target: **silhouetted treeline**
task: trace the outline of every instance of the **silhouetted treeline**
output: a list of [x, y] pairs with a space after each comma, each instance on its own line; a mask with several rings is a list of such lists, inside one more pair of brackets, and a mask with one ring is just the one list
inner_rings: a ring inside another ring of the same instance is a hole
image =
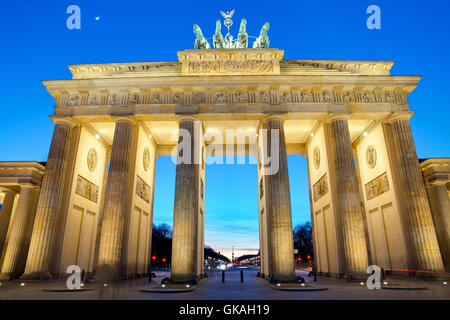
[[294, 244], [294, 248], [298, 250], [298, 254], [296, 254], [297, 257], [301, 257], [303, 260], [307, 259], [308, 254], [313, 259], [313, 251], [312, 230], [311, 223], [309, 222], [304, 223], [304, 224], [296, 226], [293, 231]]
[[215, 250], [210, 247], [205, 245], [204, 252], [204, 256], [206, 260], [209, 257], [214, 258], [214, 259], [229, 263], [231, 262], [228, 258], [215, 251]]
[[[153, 224], [152, 235], [152, 265], [162, 265], [170, 263], [171, 258], [172, 240], [172, 229], [168, 224], [163, 223], [158, 225]], [[167, 260], [163, 262], [163, 259]]]
[[258, 251], [258, 254], [249, 254], [243, 255], [235, 259], [239, 262], [243, 261], [247, 259], [250, 259], [258, 257], [260, 255]]

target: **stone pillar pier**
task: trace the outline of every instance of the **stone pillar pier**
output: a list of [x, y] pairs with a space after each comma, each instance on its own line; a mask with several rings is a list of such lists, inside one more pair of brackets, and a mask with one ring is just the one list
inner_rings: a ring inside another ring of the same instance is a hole
[[14, 204], [14, 200], [16, 195], [15, 192], [6, 192], [5, 195], [2, 208], [0, 212], [0, 256], [1, 256], [6, 238], [12, 212], [12, 211]]
[[107, 182], [107, 186], [104, 205], [99, 248], [98, 266], [101, 278], [105, 280], [114, 280], [120, 278], [122, 259], [122, 250], [123, 236], [127, 211], [129, 208], [129, 194], [132, 187], [129, 177], [130, 173], [132, 144], [133, 128], [133, 120], [128, 118], [119, 118], [116, 122]]
[[[277, 116], [271, 116], [266, 119], [267, 133], [267, 153], [274, 161], [279, 160], [279, 168], [270, 173], [271, 170], [266, 171], [267, 201], [267, 212], [269, 220], [270, 253], [271, 273], [274, 281], [286, 282], [296, 280], [294, 261], [293, 235], [291, 209], [290, 191], [287, 162], [287, 158], [284, 127], [284, 118]], [[272, 141], [274, 130], [278, 130], [278, 141]], [[274, 149], [278, 154], [278, 160], [272, 153], [273, 143], [277, 144]]]
[[198, 230], [199, 198], [200, 171], [201, 165], [198, 155], [202, 145], [201, 122], [189, 117], [183, 117], [179, 119], [179, 138], [177, 158], [174, 212], [172, 247], [171, 270], [171, 281], [180, 283], [193, 281], [193, 276], [197, 274], [197, 259], [202, 256], [198, 251], [198, 233], [202, 230]]
[[406, 205], [408, 223], [416, 262], [416, 268], [420, 270], [435, 271], [440, 272], [444, 269], [428, 200], [424, 183], [417, 156], [409, 122], [410, 113], [395, 114], [390, 120], [393, 130], [393, 134], [400, 167], [400, 172], [403, 188], [403, 198]]
[[3, 263], [1, 268], [0, 279], [7, 280], [11, 279], [19, 275], [17, 268], [21, 253], [22, 253], [25, 237], [25, 232], [28, 220], [28, 216], [31, 208], [33, 186], [29, 185], [22, 185], [21, 188], [16, 211], [12, 221], [6, 244], [6, 249], [2, 258]]
[[53, 256], [58, 223], [61, 204], [64, 181], [64, 176], [67, 160], [67, 154], [68, 144], [74, 123], [66, 119], [57, 119], [55, 122], [55, 127], [47, 162], [39, 199], [31, 240], [25, 271], [22, 278], [28, 279], [51, 278], [50, 270], [50, 266]]
[[361, 207], [361, 198], [359, 192], [355, 166], [347, 119], [345, 116], [335, 116], [330, 119], [334, 150], [333, 149], [334, 161], [334, 165], [336, 172], [336, 179], [338, 207], [344, 247], [345, 265], [345, 271], [347, 274], [358, 275], [365, 274], [368, 266], [368, 259], [362, 208]]

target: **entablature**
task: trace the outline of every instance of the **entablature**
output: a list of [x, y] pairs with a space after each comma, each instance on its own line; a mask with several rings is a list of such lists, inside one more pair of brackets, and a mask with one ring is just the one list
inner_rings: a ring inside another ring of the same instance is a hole
[[417, 84], [419, 77], [354, 76], [346, 77], [319, 77], [315, 76], [299, 77], [292, 76], [287, 79], [280, 77], [242, 77], [219, 79], [212, 77], [205, 77], [201, 80], [189, 78], [156, 81], [148, 79], [113, 79], [49, 81], [43, 82], [56, 100], [56, 108], [76, 107], [88, 106], [92, 108], [100, 106], [159, 106], [163, 105], [182, 106], [207, 105], [211, 106], [224, 105], [244, 105], [267, 104], [273, 105], [324, 104], [347, 105], [370, 104], [392, 104], [403, 105], [407, 104], [407, 97]]

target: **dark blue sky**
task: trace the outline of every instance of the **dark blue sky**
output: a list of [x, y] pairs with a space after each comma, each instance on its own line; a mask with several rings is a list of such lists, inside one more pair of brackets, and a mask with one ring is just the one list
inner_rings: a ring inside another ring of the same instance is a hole
[[[0, 91], [1, 95], [0, 160], [46, 160], [54, 125], [48, 116], [53, 113], [54, 101], [39, 81], [53, 79], [71, 79], [68, 64], [151, 61], [177, 61], [176, 51], [193, 47], [192, 23], [198, 23], [207, 37], [212, 36], [216, 19], [222, 19], [218, 11], [235, 9], [233, 33], [237, 34], [240, 18], [247, 18], [247, 30], [250, 35], [257, 35], [264, 22], [271, 22], [269, 34], [272, 47], [285, 50], [285, 59], [321, 59], [392, 60], [396, 62], [391, 72], [395, 75], [423, 75], [418, 87], [409, 97], [411, 107], [416, 113], [411, 122], [419, 157], [450, 157], [449, 102], [449, 38], [450, 28], [448, 16], [450, 9], [450, 1], [341, 1], [329, 0], [303, 1], [113, 1], [13, 1], [1, 0], [0, 5]], [[256, 166], [221, 166], [207, 166], [206, 203], [206, 242], [218, 248], [228, 248], [232, 245], [243, 248], [256, 248], [258, 243]], [[167, 157], [157, 160], [157, 173], [154, 217], [156, 222], [169, 222], [172, 218], [175, 168]], [[309, 220], [309, 211], [305, 159], [291, 156], [289, 162], [294, 225]], [[66, 26], [66, 7], [76, 3], [81, 9], [81, 30], [68, 30]], [[366, 26], [366, 7], [376, 3], [381, 9], [381, 30], [369, 30]]]

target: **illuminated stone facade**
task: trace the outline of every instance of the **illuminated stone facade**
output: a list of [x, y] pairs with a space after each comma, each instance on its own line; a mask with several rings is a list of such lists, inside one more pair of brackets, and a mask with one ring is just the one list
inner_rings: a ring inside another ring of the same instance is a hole
[[[77, 265], [90, 274], [108, 265], [112, 277], [133, 277], [149, 273], [155, 166], [155, 158], [175, 151], [183, 129], [196, 138], [190, 156], [201, 162], [177, 164], [172, 255], [172, 281], [185, 282], [203, 274], [204, 221], [205, 149], [219, 146], [226, 150], [221, 154], [247, 154], [257, 156], [258, 162], [259, 217], [261, 258], [261, 274], [279, 281], [294, 280], [294, 255], [290, 198], [300, 195], [290, 194], [286, 155], [291, 154], [307, 157], [316, 269], [319, 273], [336, 277], [363, 274], [368, 265], [375, 264], [388, 270], [422, 270], [442, 272], [449, 258], [441, 251], [448, 247], [448, 184], [423, 179], [409, 125], [410, 111], [407, 97], [421, 77], [389, 75], [393, 61], [282, 60], [284, 51], [276, 49], [218, 49], [214, 50], [185, 50], [178, 53], [179, 62], [123, 63], [69, 66], [73, 80], [43, 81], [56, 103], [54, 115], [55, 129], [43, 180], [36, 180], [32, 186], [2, 184], [5, 169], [0, 165], [0, 186], [4, 204], [0, 216], [0, 245], [4, 247], [1, 263], [3, 276], [29, 279], [63, 275], [69, 265]], [[260, 159], [272, 146], [258, 134], [259, 129], [278, 130], [278, 171], [267, 175]], [[246, 139], [228, 144], [206, 139], [211, 131], [225, 133], [226, 129], [246, 131]], [[42, 173], [45, 169], [36, 164], [34, 171]], [[32, 228], [25, 222], [33, 217]], [[37, 201], [34, 190], [41, 189]], [[20, 194], [15, 205], [13, 194]]]

